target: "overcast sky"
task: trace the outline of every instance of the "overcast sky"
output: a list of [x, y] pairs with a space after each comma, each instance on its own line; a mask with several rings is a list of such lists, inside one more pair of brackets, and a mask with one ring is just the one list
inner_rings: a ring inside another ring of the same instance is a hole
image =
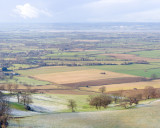
[[26, 22], [24, 23], [33, 22], [72, 22], [70, 23], [77, 22], [159, 22], [160, 20], [160, 0], [0, 0], [0, 22]]

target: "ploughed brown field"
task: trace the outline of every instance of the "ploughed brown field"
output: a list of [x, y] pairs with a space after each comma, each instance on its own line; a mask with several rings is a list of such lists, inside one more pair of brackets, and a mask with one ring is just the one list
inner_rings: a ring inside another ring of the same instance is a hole
[[96, 86], [107, 85], [116, 84], [127, 83], [138, 82], [142, 81], [147, 80], [147, 79], [140, 77], [121, 77], [119, 78], [102, 79], [98, 80], [87, 81], [74, 83], [62, 84], [64, 86], [68, 86], [74, 88], [89, 86]]
[[135, 55], [127, 54], [104, 54], [102, 55], [106, 55], [114, 58], [123, 60], [136, 61], [158, 61], [159, 59], [148, 58], [144, 57], [140, 57]]

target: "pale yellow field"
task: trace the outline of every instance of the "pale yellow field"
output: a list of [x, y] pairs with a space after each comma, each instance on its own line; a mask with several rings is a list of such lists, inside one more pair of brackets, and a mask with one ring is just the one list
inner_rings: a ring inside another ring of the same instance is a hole
[[[106, 91], [109, 91], [107, 92], [111, 91], [126, 90], [131, 90], [135, 88], [139, 89], [143, 89], [147, 86], [151, 86], [156, 88], [160, 88], [160, 80], [156, 80], [152, 81], [138, 82], [132, 83], [128, 83], [118, 84], [106, 85], [102, 85], [106, 87]], [[80, 90], [89, 91], [93, 91], [98, 92], [98, 89], [103, 86], [89, 86], [91, 87], [86, 88], [88, 87], [80, 87]]]
[[[49, 81], [57, 84], [61, 84], [74, 83], [85, 81], [97, 80], [104, 79], [112, 78], [129, 77], [135, 77], [135, 76], [124, 74], [118, 73], [107, 71], [99, 70], [95, 69], [91, 69], [91, 70], [72, 71], [68, 72], [52, 73], [51, 73], [36, 75], [31, 76], [33, 77], [40, 80]], [[102, 74], [100, 73], [104, 72], [107, 74]]]
[[83, 67], [74, 67], [60, 66], [45, 66], [47, 67], [42, 67], [34, 69], [24, 70], [18, 70], [17, 72], [24, 76], [32, 76], [42, 74], [57, 73], [63, 72], [78, 71], [82, 70], [86, 70], [89, 68]]

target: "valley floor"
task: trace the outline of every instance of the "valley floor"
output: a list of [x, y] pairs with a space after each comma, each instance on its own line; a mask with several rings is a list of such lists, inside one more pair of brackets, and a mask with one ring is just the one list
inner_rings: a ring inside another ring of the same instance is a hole
[[95, 128], [157, 128], [159, 127], [160, 115], [160, 110], [159, 112], [160, 104], [160, 100], [156, 100], [146, 105], [142, 105], [133, 109], [120, 110], [112, 111], [106, 111], [90, 112], [70, 113], [47, 114], [31, 116], [32, 117], [19, 118], [11, 120], [9, 128], [45, 128]]

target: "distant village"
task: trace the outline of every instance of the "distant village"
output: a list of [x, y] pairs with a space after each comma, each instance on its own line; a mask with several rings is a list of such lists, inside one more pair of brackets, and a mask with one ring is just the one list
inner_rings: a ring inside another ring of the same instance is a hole
[[12, 70], [8, 70], [8, 68], [7, 67], [4, 67], [0, 68], [0, 78], [4, 76], [16, 76], [20, 74], [16, 73]]

